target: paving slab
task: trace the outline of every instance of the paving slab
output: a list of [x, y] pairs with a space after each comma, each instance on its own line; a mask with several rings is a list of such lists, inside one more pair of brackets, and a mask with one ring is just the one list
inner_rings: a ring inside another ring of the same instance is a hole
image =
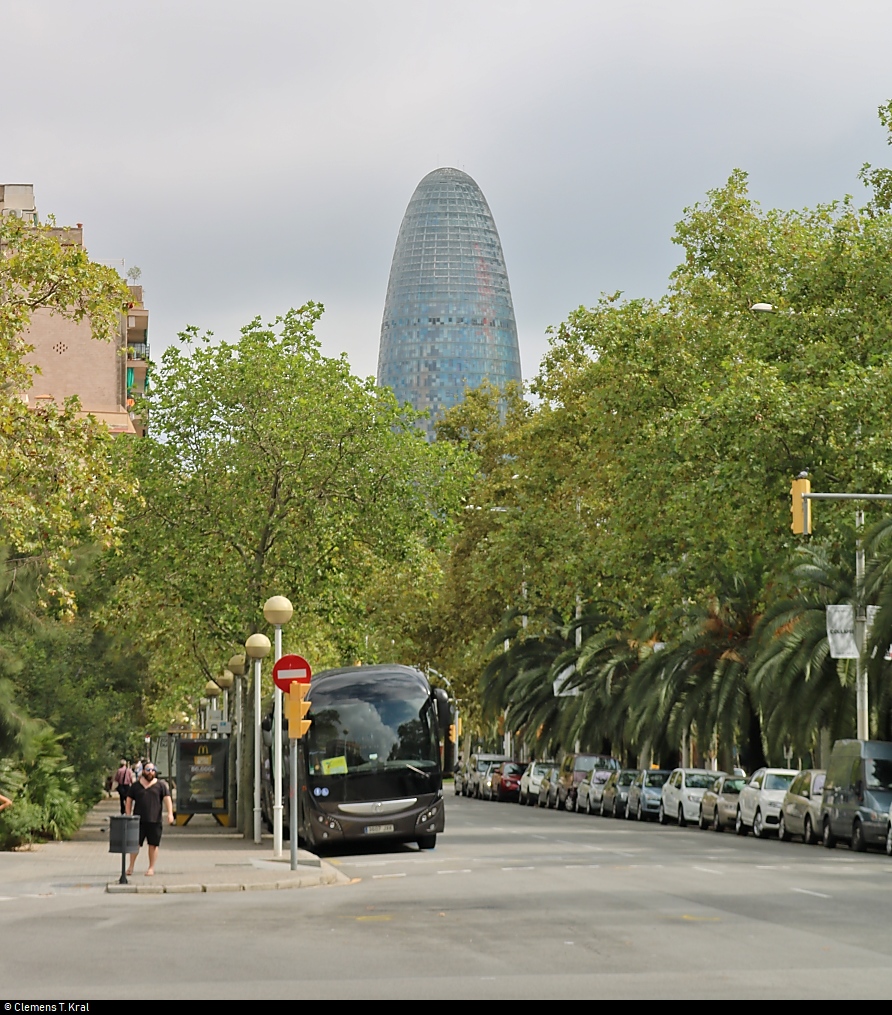
[[290, 873], [287, 842], [285, 858], [273, 858], [272, 837], [267, 835], [259, 846], [232, 829], [219, 826], [210, 815], [195, 815], [186, 826], [165, 826], [154, 877], [146, 878], [147, 848], [141, 850], [133, 875], [128, 878], [129, 884], [120, 884], [121, 855], [108, 853], [109, 819], [120, 811], [117, 797], [102, 801], [93, 808], [79, 831], [70, 841], [45, 843], [14, 852], [0, 853], [0, 891], [6, 895], [47, 895], [99, 890], [114, 894], [176, 894], [255, 890], [275, 890], [349, 883], [349, 879], [332, 865], [303, 849], [298, 851], [299, 869]]

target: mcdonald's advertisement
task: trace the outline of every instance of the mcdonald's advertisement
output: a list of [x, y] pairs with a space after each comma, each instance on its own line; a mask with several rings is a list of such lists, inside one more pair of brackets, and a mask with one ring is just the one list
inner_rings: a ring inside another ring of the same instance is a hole
[[177, 758], [177, 812], [182, 814], [205, 813], [226, 813], [228, 809], [228, 761], [229, 743], [228, 739], [204, 740], [182, 740], [178, 741]]

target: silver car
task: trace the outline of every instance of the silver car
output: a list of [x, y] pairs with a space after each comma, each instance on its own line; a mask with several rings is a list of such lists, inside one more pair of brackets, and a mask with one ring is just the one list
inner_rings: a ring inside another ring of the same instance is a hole
[[784, 798], [778, 825], [778, 838], [785, 842], [795, 836], [801, 836], [805, 844], [814, 844], [819, 842], [821, 837], [821, 806], [825, 775], [825, 770], [805, 770], [800, 772], [791, 785]]

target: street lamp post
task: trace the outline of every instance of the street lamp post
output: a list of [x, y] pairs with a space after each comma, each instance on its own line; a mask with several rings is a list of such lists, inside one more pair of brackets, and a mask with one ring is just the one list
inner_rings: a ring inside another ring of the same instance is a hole
[[261, 818], [261, 764], [262, 742], [261, 715], [262, 706], [261, 693], [261, 661], [269, 654], [271, 647], [269, 639], [261, 633], [254, 633], [245, 642], [246, 655], [254, 661], [254, 788], [253, 833], [254, 842], [259, 845], [262, 841]]
[[228, 669], [233, 675], [234, 679], [235, 701], [235, 797], [236, 804], [235, 817], [236, 826], [244, 832], [244, 823], [240, 818], [242, 807], [242, 775], [241, 768], [243, 756], [243, 697], [244, 677], [246, 669], [246, 663], [244, 654], [238, 654], [231, 657], [228, 663]]
[[208, 713], [207, 726], [211, 738], [216, 739], [218, 734], [215, 724], [212, 729], [211, 712], [218, 711], [218, 697], [220, 690], [218, 683], [212, 679], [207, 681], [204, 691], [205, 695], [210, 701]]
[[[283, 829], [283, 740], [282, 736], [283, 716], [283, 702], [281, 689], [276, 686], [274, 694], [274, 755], [273, 759], [274, 775], [274, 830], [274, 858], [282, 857]], [[285, 596], [273, 596], [265, 602], [263, 609], [264, 617], [274, 628], [274, 662], [278, 662], [282, 655], [282, 626], [290, 621], [293, 615], [292, 603]]]

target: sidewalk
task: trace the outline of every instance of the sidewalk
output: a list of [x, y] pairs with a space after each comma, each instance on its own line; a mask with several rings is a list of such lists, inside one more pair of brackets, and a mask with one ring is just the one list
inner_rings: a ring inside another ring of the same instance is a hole
[[7, 896], [60, 894], [94, 888], [116, 893], [193, 893], [288, 889], [346, 883], [350, 879], [308, 851], [299, 849], [299, 870], [290, 871], [289, 845], [286, 840], [281, 861], [272, 859], [272, 837], [266, 834], [260, 847], [227, 828], [219, 827], [210, 815], [195, 815], [187, 826], [165, 826], [154, 877], [145, 877], [148, 850], [144, 845], [128, 885], [118, 884], [121, 868], [120, 854], [108, 853], [109, 817], [120, 812], [118, 797], [98, 803], [72, 840], [65, 842], [49, 842], [24, 851], [0, 854], [0, 893]]

